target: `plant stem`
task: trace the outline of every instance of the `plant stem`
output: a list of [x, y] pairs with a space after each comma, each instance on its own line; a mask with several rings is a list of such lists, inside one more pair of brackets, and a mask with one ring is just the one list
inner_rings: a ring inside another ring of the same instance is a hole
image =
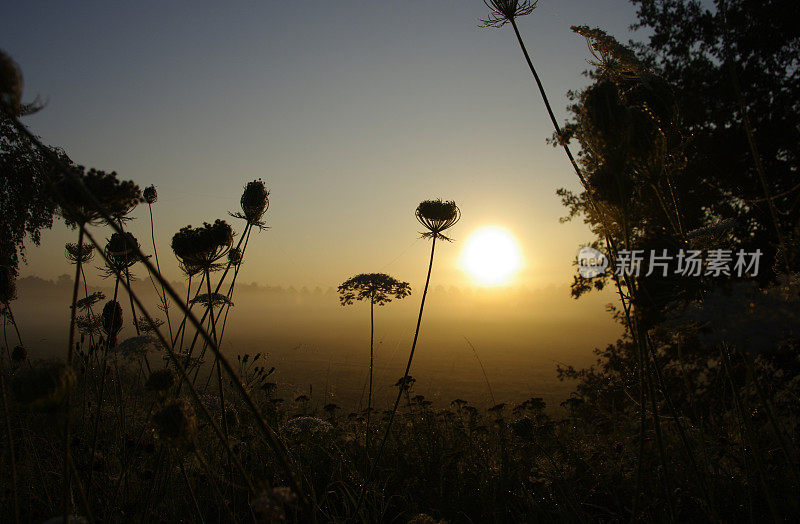
[[[71, 380], [67, 380], [66, 387], [66, 404], [65, 411], [66, 415], [64, 441], [64, 469], [63, 515], [66, 521], [71, 514], [71, 481], [70, 460], [71, 400]], [[72, 367], [74, 350], [75, 323], [77, 306], [76, 305], [78, 292], [80, 283], [82, 259], [81, 258], [84, 234], [84, 229], [83, 224], [79, 224], [79, 234], [77, 251], [79, 255], [77, 258], [70, 313], [70, 322], [68, 342], [67, 360], [66, 363], [68, 373], [72, 373]]]
[[[154, 234], [154, 222], [152, 209], [152, 205], [148, 202], [151, 230], [151, 237], [153, 245], [157, 271], [161, 274], [156, 244]], [[161, 295], [159, 296], [163, 306], [170, 337], [170, 341], [173, 337], [168, 307], [168, 303], [164, 289], [163, 282], [161, 285]]]
[[375, 460], [361, 490], [361, 494], [355, 510], [356, 514], [360, 509], [369, 483], [379, 463], [385, 448], [391, 429], [409, 374], [418, 338], [427, 293], [429, 285], [434, 257], [436, 240], [436, 234], [432, 239], [431, 251], [429, 265], [414, 336], [410, 353], [403, 379], [400, 384], [397, 396], [383, 437]]

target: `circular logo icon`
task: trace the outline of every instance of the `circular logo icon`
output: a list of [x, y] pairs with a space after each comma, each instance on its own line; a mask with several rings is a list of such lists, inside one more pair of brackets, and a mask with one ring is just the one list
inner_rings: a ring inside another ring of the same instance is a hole
[[582, 278], [589, 279], [596, 277], [602, 274], [609, 265], [608, 258], [600, 251], [591, 247], [584, 247], [579, 250], [577, 257], [578, 265], [578, 271]]

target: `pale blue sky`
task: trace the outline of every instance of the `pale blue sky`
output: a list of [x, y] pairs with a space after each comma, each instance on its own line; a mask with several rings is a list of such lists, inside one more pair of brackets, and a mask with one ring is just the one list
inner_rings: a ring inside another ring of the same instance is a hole
[[[518, 282], [532, 287], [568, 284], [575, 269], [569, 265], [579, 243], [591, 239], [582, 224], [562, 225], [557, 222], [564, 211], [554, 193], [558, 187], [578, 188], [564, 153], [544, 143], [553, 130], [510, 28], [481, 29], [477, 20], [488, 12], [481, 0], [312, 0], [297, 2], [271, 0], [255, 2], [18, 2], [5, 8], [0, 25], [0, 46], [15, 58], [25, 74], [27, 100], [39, 94], [49, 102], [46, 110], [25, 120], [46, 142], [63, 147], [77, 163], [115, 171], [143, 186], [156, 183], [161, 198], [155, 208], [162, 265], [170, 278], [178, 277], [168, 240], [180, 226], [221, 218], [237, 207], [243, 183], [261, 177], [273, 193], [267, 219], [272, 228], [252, 238], [242, 280], [286, 285], [333, 286], [359, 271], [385, 271], [415, 283], [424, 278], [428, 245], [418, 237], [413, 212], [418, 201], [436, 196], [457, 200], [464, 217], [451, 233], [458, 241], [486, 223], [505, 226], [519, 238], [527, 264]], [[625, 42], [636, 13], [628, 1], [542, 0], [534, 13], [520, 20], [520, 28], [560, 120], [566, 117], [566, 90], [585, 86], [586, 42], [569, 31], [569, 25], [597, 25]], [[67, 271], [62, 244], [74, 235], [60, 225], [44, 235], [42, 247], [28, 250], [29, 265], [21, 272], [50, 278]], [[464, 285], [470, 282], [456, 266], [462, 242], [442, 246], [435, 271], [436, 284]], [[132, 228], [146, 247], [150, 243], [146, 207], [137, 210]]]

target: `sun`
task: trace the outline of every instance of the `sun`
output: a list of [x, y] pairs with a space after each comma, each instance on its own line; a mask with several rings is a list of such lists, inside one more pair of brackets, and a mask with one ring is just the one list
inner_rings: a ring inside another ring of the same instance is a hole
[[507, 230], [499, 226], [483, 226], [472, 233], [465, 242], [465, 246], [461, 254], [460, 263], [461, 268], [466, 272], [478, 283], [485, 286], [495, 286], [509, 283], [522, 266], [523, 261], [519, 245], [515, 237]]

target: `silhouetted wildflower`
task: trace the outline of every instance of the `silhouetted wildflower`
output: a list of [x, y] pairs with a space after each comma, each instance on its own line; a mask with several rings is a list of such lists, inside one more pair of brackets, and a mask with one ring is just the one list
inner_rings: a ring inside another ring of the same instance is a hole
[[113, 347], [113, 351], [119, 355], [130, 360], [135, 360], [143, 357], [149, 352], [156, 351], [160, 346], [159, 342], [148, 336], [135, 336], [125, 340]]
[[400, 378], [393, 386], [402, 388], [404, 390], [409, 390], [413, 385], [416, 381], [416, 379], [410, 375]]
[[140, 245], [137, 239], [129, 232], [114, 233], [107, 243], [104, 251], [109, 269], [109, 275], [122, 273], [131, 267], [136, 263], [142, 260], [139, 254]]
[[243, 254], [241, 248], [235, 247], [230, 250], [228, 254], [228, 259], [231, 265], [236, 266], [240, 265], [242, 261]]
[[56, 200], [60, 207], [60, 212], [68, 226], [72, 227], [89, 224], [101, 224], [103, 220], [100, 212], [92, 200], [91, 195], [100, 207], [113, 219], [122, 220], [141, 200], [141, 194], [138, 186], [130, 181], [119, 181], [116, 172], [107, 172], [91, 169], [87, 172], [83, 166], [77, 166], [72, 169], [72, 176], [62, 175], [60, 179], [56, 184]]
[[102, 313], [102, 327], [104, 332], [110, 341], [109, 344], [112, 346], [116, 345], [116, 337], [122, 328], [123, 320], [123, 313], [122, 308], [118, 302], [112, 300], [107, 302]]
[[143, 193], [143, 197], [146, 203], [151, 205], [157, 201], [157, 191], [155, 185], [150, 185], [144, 189]]
[[537, 6], [539, 0], [483, 0], [490, 11], [489, 17], [481, 20], [483, 27], [501, 27], [506, 24], [511, 22], [518, 17], [530, 14]]
[[93, 259], [94, 253], [94, 247], [90, 244], [83, 244], [79, 247], [77, 243], [65, 243], [65, 256], [71, 264], [76, 264], [79, 262], [83, 264], [87, 263]]
[[[234, 306], [233, 302], [226, 296], [219, 293], [211, 293], [211, 300], [212, 306], [217, 306], [221, 305]], [[209, 301], [209, 295], [207, 293], [198, 295], [189, 301], [192, 304], [202, 304], [207, 306]]]
[[80, 333], [87, 335], [92, 334], [98, 334], [102, 332], [102, 318], [97, 316], [90, 316], [80, 316], [76, 317], [76, 325]]
[[262, 219], [269, 206], [269, 192], [266, 188], [262, 180], [258, 179], [247, 183], [244, 189], [240, 202], [243, 213], [233, 213], [232, 216], [246, 220], [249, 225], [259, 227], [263, 227]]
[[340, 296], [340, 302], [343, 306], [353, 304], [354, 300], [362, 301], [367, 300], [374, 304], [381, 306], [391, 302], [393, 298], [401, 299], [411, 294], [411, 286], [406, 282], [401, 282], [386, 274], [380, 273], [358, 274], [338, 286]]
[[153, 318], [152, 321], [146, 317], [144, 317], [138, 320], [139, 324], [139, 329], [141, 333], [155, 333], [158, 329], [158, 328], [164, 324], [164, 321], [157, 318]]
[[189, 226], [184, 227], [173, 236], [171, 246], [176, 256], [188, 269], [199, 268], [203, 270], [210, 270], [216, 267], [215, 263], [227, 254], [233, 241], [233, 231], [230, 225], [222, 220], [216, 220], [214, 224], [204, 223], [200, 228], [193, 228]]
[[427, 200], [420, 203], [415, 213], [417, 220], [429, 231], [421, 234], [423, 238], [437, 238], [450, 241], [450, 239], [441, 233], [448, 229], [458, 222], [460, 218], [460, 211], [454, 201], [444, 201], [438, 199], [436, 200]]

